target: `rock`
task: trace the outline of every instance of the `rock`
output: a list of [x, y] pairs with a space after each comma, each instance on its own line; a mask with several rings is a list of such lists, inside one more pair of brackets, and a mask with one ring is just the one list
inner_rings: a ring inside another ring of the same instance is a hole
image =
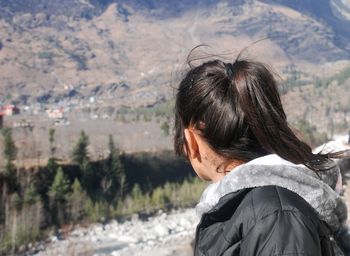
[[170, 232], [169, 228], [164, 226], [164, 224], [162, 225], [163, 224], [159, 224], [155, 226], [154, 231], [159, 237], [165, 236], [169, 234]]
[[45, 250], [46, 246], [45, 248], [45, 245], [42, 243], [41, 242], [37, 248], [40, 252], [41, 251]]
[[180, 222], [179, 224], [185, 228], [187, 229], [191, 227], [192, 225], [189, 221], [188, 219], [182, 218], [181, 217]]
[[19, 253], [23, 253], [26, 249], [26, 246], [25, 245], [21, 245], [18, 250]]
[[116, 233], [111, 233], [106, 236], [109, 238], [114, 239], [118, 239], [120, 236]]
[[154, 240], [149, 240], [148, 242], [147, 240], [147, 245], [150, 246], [154, 246], [155, 244]]
[[131, 236], [122, 235], [124, 236], [119, 237], [119, 239], [118, 239], [120, 242], [131, 243], [131, 244], [139, 242], [140, 241], [136, 238]]

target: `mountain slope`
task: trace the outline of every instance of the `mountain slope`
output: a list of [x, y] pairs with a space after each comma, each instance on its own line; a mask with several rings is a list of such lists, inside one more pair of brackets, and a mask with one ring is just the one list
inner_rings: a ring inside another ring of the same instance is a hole
[[320, 0], [316, 1], [312, 0], [297, 1], [289, 0], [263, 0], [263, 2], [275, 4], [278, 4], [289, 7], [297, 11], [305, 14], [323, 22], [329, 27], [331, 28], [334, 33], [334, 41], [337, 46], [345, 50], [349, 51], [350, 49], [349, 41], [350, 37], [350, 2], [342, 0]]
[[[184, 66], [184, 61], [189, 50], [199, 43], [211, 44], [218, 52], [225, 50], [232, 50], [231, 59], [241, 49], [259, 39], [269, 38], [255, 46], [250, 48], [256, 56], [261, 56], [281, 71], [292, 64], [312, 74], [324, 63], [350, 59], [348, 24], [346, 9], [340, 14], [315, 4], [311, 1], [298, 2], [283, 0], [246, 1], [242, 0], [229, 1], [199, 0], [189, 2], [185, 0], [174, 1], [146, 0], [113, 1], [109, 0], [56, 0], [46, 1], [42, 0], [12, 1], [0, 0], [0, 55], [0, 102], [18, 101], [22, 103], [71, 101], [97, 97], [107, 105], [148, 106], [172, 96], [171, 84]], [[340, 0], [322, 0], [326, 6], [341, 6]]]

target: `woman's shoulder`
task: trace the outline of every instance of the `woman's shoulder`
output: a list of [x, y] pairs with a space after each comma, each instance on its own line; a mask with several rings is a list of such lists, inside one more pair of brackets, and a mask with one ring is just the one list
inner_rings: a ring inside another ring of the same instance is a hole
[[226, 216], [222, 220], [235, 227], [242, 232], [240, 236], [245, 236], [252, 229], [258, 225], [267, 229], [277, 221], [287, 224], [287, 222], [296, 221], [304, 224], [313, 229], [318, 230], [322, 224], [317, 213], [304, 199], [294, 192], [282, 187], [276, 186], [265, 186], [261, 187], [257, 187], [249, 190], [243, 191], [245, 195], [240, 198], [237, 198], [237, 194], [228, 195], [222, 198], [220, 209], [231, 209], [231, 214], [226, 211]]
[[[267, 253], [262, 255], [283, 255], [279, 252], [275, 254], [275, 250], [279, 250], [297, 252], [302, 252], [306, 247], [308, 251], [314, 252], [318, 252], [320, 243], [329, 248], [328, 241], [328, 232], [324, 227], [319, 219], [315, 210], [302, 198], [297, 194], [285, 188], [277, 186], [264, 186], [250, 189], [246, 189], [228, 194], [222, 198], [214, 209], [203, 216], [202, 220], [197, 229], [198, 251], [205, 251], [212, 250], [216, 252], [208, 255], [219, 255], [216, 251], [234, 250], [243, 251], [248, 255], [257, 255], [256, 252], [263, 248]], [[217, 238], [222, 235], [222, 239]], [[320, 255], [317, 253], [311, 255]]]
[[256, 222], [263, 218], [267, 217], [268, 215], [275, 214], [279, 212], [290, 212], [299, 213], [307, 217], [314, 219], [317, 214], [315, 210], [300, 196], [296, 193], [285, 188], [273, 185], [269, 186], [266, 186], [244, 189], [227, 194], [220, 199], [218, 203], [207, 215], [215, 216], [218, 220], [222, 218], [226, 220], [233, 218], [236, 222], [251, 221]]
[[260, 221], [269, 217], [269, 219], [284, 218], [291, 217], [301, 219], [305, 219], [312, 224], [317, 226], [320, 221], [316, 211], [301, 197], [297, 194], [285, 188], [277, 186], [263, 186], [253, 188], [245, 189], [235, 192], [230, 193], [221, 198], [217, 205], [213, 209], [203, 216], [200, 226], [205, 227], [218, 223], [226, 222], [227, 223], [246, 233]]
[[256, 221], [269, 215], [278, 212], [290, 212], [299, 213], [305, 216], [314, 219], [317, 215], [316, 211], [312, 208], [310, 204], [306, 202], [303, 198], [296, 193], [292, 191], [282, 187], [276, 186], [264, 186], [262, 187], [257, 187], [249, 191], [242, 201], [237, 209], [237, 211], [249, 208], [253, 212], [256, 219], [254, 220]]
[[314, 217], [317, 213], [303, 198], [296, 193], [283, 187], [272, 185], [240, 190], [241, 191], [230, 193], [221, 198], [219, 202], [213, 210], [215, 212], [224, 212], [229, 215], [228, 211], [235, 215], [236, 220], [241, 211], [244, 218], [254, 218], [254, 221], [258, 221], [259, 218], [263, 218], [271, 214], [278, 212], [284, 212], [291, 211], [303, 213], [307, 217]]
[[[316, 211], [301, 197], [296, 193], [284, 188], [277, 186], [268, 186], [256, 188], [251, 190], [242, 201], [236, 212], [241, 220], [242, 233], [241, 234], [242, 240], [241, 249], [249, 255], [256, 255], [252, 248], [256, 248], [256, 241], [261, 240], [258, 248], [265, 243], [269, 246], [261, 247], [263, 252], [267, 252], [263, 255], [282, 255], [282, 252], [292, 252], [296, 255], [300, 255], [304, 252], [314, 252], [310, 255], [320, 255], [322, 250], [323, 255], [332, 255], [331, 251], [333, 250], [329, 239], [329, 231], [324, 222], [320, 220]], [[243, 217], [249, 208], [251, 212], [248, 217]], [[273, 245], [279, 245], [278, 251]]]

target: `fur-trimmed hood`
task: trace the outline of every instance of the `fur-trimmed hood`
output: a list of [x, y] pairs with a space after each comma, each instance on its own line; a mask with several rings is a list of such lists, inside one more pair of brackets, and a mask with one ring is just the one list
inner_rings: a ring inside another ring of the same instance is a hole
[[283, 159], [276, 155], [268, 155], [253, 160], [245, 164], [239, 166], [234, 169], [221, 180], [208, 186], [203, 193], [200, 201], [196, 207], [196, 211], [199, 216], [213, 208], [224, 195], [243, 189], [257, 187], [272, 185], [280, 186], [296, 193], [311, 205], [317, 212], [320, 218], [329, 224], [333, 232], [336, 232], [347, 219], [347, 210], [345, 205], [339, 195], [331, 186], [334, 188], [339, 172], [339, 168], [335, 167], [322, 174], [322, 180], [313, 171], [303, 165], [297, 165]]

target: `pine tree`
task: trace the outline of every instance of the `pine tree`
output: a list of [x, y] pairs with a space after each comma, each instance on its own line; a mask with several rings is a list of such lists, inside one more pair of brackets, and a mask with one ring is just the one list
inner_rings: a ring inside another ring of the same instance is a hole
[[77, 164], [81, 167], [83, 166], [84, 162], [89, 160], [87, 148], [89, 144], [89, 140], [88, 137], [84, 131], [82, 130], [78, 141], [73, 150], [72, 154], [72, 158], [73, 162]]
[[82, 184], [81, 184], [88, 193], [90, 196], [95, 197], [96, 195], [96, 191], [98, 188], [98, 180], [97, 173], [93, 171], [92, 166], [89, 160], [85, 158], [80, 166], [80, 168], [82, 175]]
[[56, 147], [55, 144], [55, 129], [51, 128], [49, 130], [49, 138], [50, 152], [50, 156], [47, 162], [46, 169], [46, 171], [44, 171], [39, 174], [41, 191], [45, 191], [45, 193], [47, 192], [50, 186], [53, 182], [54, 177], [55, 177], [58, 166], [57, 162], [55, 158]]
[[68, 193], [70, 189], [69, 181], [68, 181], [63, 172], [63, 170], [61, 166], [59, 166], [56, 175], [52, 184], [50, 188], [49, 194], [50, 198], [56, 201], [60, 202], [64, 202]]
[[110, 134], [109, 137], [109, 143], [108, 141], [109, 155], [105, 160], [103, 164], [103, 176], [100, 183], [103, 195], [103, 196], [108, 203], [114, 203], [117, 199], [121, 197], [123, 193], [125, 180], [125, 175], [124, 168], [121, 161], [119, 151], [115, 145], [113, 138]]
[[164, 208], [165, 204], [165, 200], [164, 193], [161, 187], [158, 187], [154, 189], [152, 193], [151, 200], [152, 203], [155, 208]]
[[72, 193], [70, 194], [68, 199], [70, 212], [70, 217], [73, 222], [73, 223], [77, 223], [78, 221], [82, 219], [85, 214], [85, 205], [87, 202], [87, 196], [85, 192], [82, 188], [80, 183], [78, 179], [75, 179], [73, 184], [72, 187]]
[[14, 141], [12, 137], [12, 130], [9, 128], [4, 128], [2, 132], [3, 133], [4, 141], [4, 146], [3, 153], [6, 163], [6, 170], [10, 172], [11, 171], [14, 169], [14, 166], [12, 162], [16, 159], [17, 153], [17, 149]]
[[68, 181], [63, 172], [63, 170], [61, 166], [60, 166], [57, 171], [56, 175], [52, 184], [49, 191], [49, 195], [51, 207], [51, 211], [53, 218], [54, 222], [58, 225], [64, 222], [65, 216], [65, 204], [67, 199], [68, 193], [70, 189], [70, 185]]
[[138, 183], [133, 186], [132, 192], [131, 190], [131, 195], [133, 203], [133, 207], [132, 207], [135, 211], [139, 211], [142, 209], [143, 201], [142, 203], [143, 199], [142, 201], [143, 196], [142, 191]]
[[16, 158], [17, 154], [17, 148], [14, 141], [12, 137], [12, 132], [11, 128], [4, 128], [2, 131], [3, 136], [4, 140], [4, 144], [3, 153], [5, 161], [5, 169], [6, 171], [4, 175], [5, 181], [6, 181], [4, 185], [2, 191], [4, 197], [7, 193], [15, 191], [18, 189], [18, 183], [17, 178], [16, 167], [13, 163], [13, 162]]
[[23, 202], [24, 200], [24, 204], [29, 205], [31, 205], [35, 203], [40, 200], [39, 196], [33, 184], [31, 184], [29, 188], [27, 188], [25, 192]]
[[109, 135], [109, 144], [108, 142], [109, 152], [110, 152], [108, 157], [107, 160], [109, 171], [109, 175], [112, 181], [112, 186], [117, 189], [119, 190], [115, 191], [121, 196], [122, 196], [125, 183], [125, 170], [120, 158], [120, 153], [118, 149], [115, 145], [112, 135]]

